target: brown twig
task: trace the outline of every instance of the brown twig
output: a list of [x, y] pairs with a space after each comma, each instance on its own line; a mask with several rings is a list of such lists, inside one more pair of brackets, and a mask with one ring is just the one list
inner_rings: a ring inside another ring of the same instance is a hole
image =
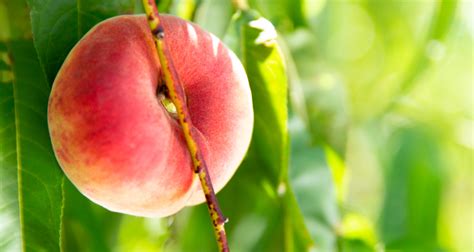
[[223, 215], [220, 209], [212, 184], [208, 170], [199, 145], [196, 141], [196, 130], [193, 125], [186, 103], [184, 89], [174, 66], [172, 58], [167, 47], [164, 29], [154, 0], [142, 0], [147, 17], [148, 22], [155, 41], [161, 66], [165, 81], [165, 85], [167, 86], [171, 100], [175, 104], [179, 122], [182, 127], [183, 133], [193, 162], [194, 172], [199, 177], [206, 200], [213, 225], [216, 238], [218, 243], [219, 251], [226, 252], [229, 250], [224, 224], [228, 221]]

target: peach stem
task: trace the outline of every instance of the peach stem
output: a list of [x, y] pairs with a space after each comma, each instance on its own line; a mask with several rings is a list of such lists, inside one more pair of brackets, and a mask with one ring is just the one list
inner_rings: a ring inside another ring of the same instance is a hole
[[198, 143], [196, 141], [196, 130], [192, 123], [186, 103], [184, 90], [178, 75], [174, 66], [173, 61], [166, 44], [165, 34], [156, 5], [154, 0], [143, 0], [143, 4], [147, 17], [149, 25], [155, 41], [162, 70], [165, 80], [165, 84], [168, 88], [170, 97], [176, 108], [179, 122], [182, 128], [187, 145], [189, 151], [193, 162], [194, 169], [194, 173], [198, 175], [205, 196], [218, 245], [220, 252], [229, 251], [229, 249], [224, 225], [228, 219], [224, 217], [220, 209], [212, 184], [207, 167]]

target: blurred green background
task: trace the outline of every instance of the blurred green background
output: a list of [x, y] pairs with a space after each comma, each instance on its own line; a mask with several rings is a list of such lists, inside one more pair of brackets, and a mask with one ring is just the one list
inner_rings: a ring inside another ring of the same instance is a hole
[[[474, 91], [473, 68], [474, 2], [445, 0], [385, 1], [367, 0], [341, 1], [309, 0], [249, 0], [247, 5], [275, 25], [288, 79], [288, 128], [290, 145], [288, 175], [283, 184], [277, 177], [280, 172], [272, 173], [260, 166], [261, 152], [251, 150], [234, 177], [219, 195], [224, 213], [231, 219], [227, 227], [231, 251], [474, 251], [473, 203], [474, 193]], [[63, 245], [66, 251], [211, 251], [216, 247], [206, 207], [202, 205], [184, 210], [172, 217], [160, 219], [141, 218], [112, 213], [88, 201], [66, 181]], [[227, 42], [236, 10], [230, 1], [218, 0], [158, 0], [160, 12], [171, 13], [195, 22]], [[140, 1], [136, 1], [133, 12], [141, 12]]]

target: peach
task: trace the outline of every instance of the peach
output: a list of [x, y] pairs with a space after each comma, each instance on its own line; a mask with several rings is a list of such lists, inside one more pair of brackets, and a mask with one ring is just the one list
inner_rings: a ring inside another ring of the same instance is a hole
[[[193, 172], [191, 159], [179, 123], [165, 107], [160, 99], [166, 94], [157, 53], [145, 16], [139, 15], [125, 15], [112, 18], [102, 22], [89, 31], [70, 52], [55, 79], [50, 97], [48, 111], [48, 123], [53, 146], [58, 161], [65, 174], [80, 191], [91, 200], [112, 211], [141, 216], [167, 216], [175, 213], [186, 206], [206, 201], [198, 179]], [[253, 114], [251, 94], [246, 74], [238, 58], [217, 38], [194, 24], [173, 16], [162, 15], [168, 47], [183, 85], [191, 118], [199, 133], [199, 139], [216, 192], [223, 188], [235, 172], [246, 152], [250, 141], [253, 125]]]

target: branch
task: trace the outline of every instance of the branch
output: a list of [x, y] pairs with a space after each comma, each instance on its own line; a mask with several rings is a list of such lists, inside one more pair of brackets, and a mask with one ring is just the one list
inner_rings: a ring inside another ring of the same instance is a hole
[[212, 184], [206, 164], [199, 146], [195, 139], [197, 139], [196, 134], [196, 130], [191, 120], [185, 99], [185, 93], [167, 46], [165, 36], [165, 32], [154, 0], [142, 0], [145, 11], [147, 15], [147, 19], [157, 48], [159, 59], [164, 77], [166, 87], [168, 88], [170, 97], [176, 108], [179, 122], [182, 127], [183, 132], [192, 160], [194, 168], [194, 173], [198, 175], [206, 200], [210, 216], [213, 224], [214, 230], [218, 245], [219, 251], [226, 252], [229, 250], [224, 224], [228, 221], [223, 215], [220, 209]]

